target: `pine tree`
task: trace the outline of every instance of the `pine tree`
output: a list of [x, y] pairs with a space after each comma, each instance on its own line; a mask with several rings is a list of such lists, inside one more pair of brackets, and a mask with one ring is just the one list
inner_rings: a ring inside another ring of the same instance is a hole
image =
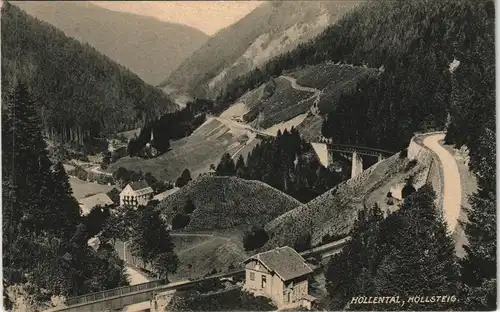
[[[20, 82], [6, 98], [6, 110], [3, 115], [4, 127], [2, 128], [3, 148], [2, 158], [3, 166], [3, 250], [4, 279], [8, 286], [31, 284], [29, 296], [35, 294], [38, 301], [48, 301], [51, 295], [76, 295], [85, 292], [98, 290], [102, 287], [117, 287], [117, 279], [111, 277], [112, 273], [118, 277], [123, 276], [121, 270], [113, 271], [114, 264], [109, 267], [115, 260], [111, 257], [101, 258], [98, 262], [103, 266], [108, 266], [105, 270], [97, 271], [92, 251], [87, 246], [88, 233], [75, 226], [81, 221], [76, 200], [72, 197], [72, 193], [67, 177], [61, 164], [57, 164], [52, 172], [52, 164], [47, 155], [45, 142], [42, 137], [35, 105], [28, 90]], [[89, 280], [100, 278], [100, 284], [88, 285]]]
[[73, 234], [74, 229], [76, 226], [80, 217], [79, 204], [73, 196], [69, 180], [62, 163], [57, 163], [54, 167], [52, 174], [54, 191], [52, 194], [55, 195], [50, 197], [52, 206], [51, 215], [46, 226], [46, 229], [53, 228], [54, 232], [58, 233], [62, 237], [68, 237]]
[[2, 156], [5, 185], [10, 196], [4, 204], [4, 215], [12, 219], [8, 220], [14, 222], [13, 227], [19, 225], [39, 232], [44, 226], [51, 209], [46, 204], [51, 195], [51, 177], [50, 168], [51, 164], [45, 149], [46, 145], [41, 135], [40, 123], [36, 111], [36, 105], [32, 100], [28, 90], [23, 83], [18, 83], [7, 99], [7, 119], [6, 126], [3, 130], [5, 140]]
[[497, 271], [496, 262], [496, 185], [495, 134], [487, 128], [485, 134], [481, 139], [479, 144], [481, 157], [478, 162], [478, 191], [470, 198], [471, 210], [467, 212], [468, 220], [465, 230], [468, 240], [468, 245], [464, 246], [466, 253], [465, 257], [461, 262], [462, 281], [464, 285], [463, 295], [466, 299], [465, 305], [467, 310], [494, 310], [496, 307], [496, 275]]
[[178, 259], [174, 252], [174, 246], [166, 226], [161, 219], [159, 211], [155, 210], [154, 204], [149, 204], [140, 210], [138, 218], [134, 226], [134, 233], [136, 234], [132, 239], [132, 249], [134, 254], [142, 259], [146, 263], [150, 263], [158, 274], [163, 278], [167, 278], [168, 273], [175, 273], [178, 266]]
[[186, 167], [186, 170], [185, 168], [179, 177], [178, 177], [176, 181], [175, 186], [180, 188], [188, 184], [188, 182], [192, 180], [190, 172]]
[[[424, 186], [416, 193], [408, 197], [400, 211], [393, 214], [387, 218], [382, 231], [385, 244], [380, 250], [383, 254], [377, 267], [374, 281], [377, 295], [393, 295], [405, 298], [416, 295], [425, 296], [432, 296], [438, 294], [458, 295], [459, 278], [458, 265], [453, 243], [451, 238], [447, 233], [447, 229], [434, 204], [435, 194], [429, 186]], [[374, 305], [374, 309], [439, 310], [456, 307], [454, 303], [429, 303], [424, 306], [414, 303], [407, 302], [403, 307], [396, 307], [389, 305]]]
[[236, 170], [234, 162], [230, 154], [229, 153], [225, 153], [221, 158], [221, 159], [218, 166], [217, 166], [215, 174], [218, 176], [233, 176], [236, 174]]
[[235, 167], [237, 176], [241, 178], [246, 178], [246, 168], [244, 160], [242, 155], [240, 155], [238, 159]]
[[[364, 294], [363, 291], [372, 292], [373, 277], [372, 274], [376, 263], [378, 259], [377, 256], [379, 245], [379, 230], [383, 218], [382, 213], [376, 204], [372, 209], [367, 211], [363, 210], [358, 213], [358, 217], [350, 234], [351, 240], [344, 248], [341, 253], [334, 256], [329, 262], [325, 276], [327, 281], [327, 289], [330, 296], [330, 309], [335, 310], [344, 309], [349, 302], [351, 297]], [[356, 308], [367, 308], [362, 306]]]

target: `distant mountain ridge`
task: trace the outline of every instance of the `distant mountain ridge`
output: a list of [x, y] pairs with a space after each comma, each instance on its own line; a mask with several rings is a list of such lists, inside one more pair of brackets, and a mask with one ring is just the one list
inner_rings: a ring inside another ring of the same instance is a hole
[[174, 89], [178, 94], [186, 93], [192, 96], [214, 98], [223, 91], [227, 83], [257, 67], [264, 65], [266, 61], [273, 57], [294, 49], [301, 43], [309, 40], [321, 33], [327, 26], [335, 22], [348, 10], [357, 5], [361, 1], [346, 1], [342, 2], [332, 1], [282, 1], [264, 3], [239, 21], [231, 26], [221, 30], [207, 41], [203, 46], [187, 59], [163, 82], [159, 86], [170, 90]]
[[18, 80], [26, 84], [40, 108], [39, 112], [45, 135], [49, 139], [61, 142], [77, 142], [82, 144], [84, 139], [141, 127], [147, 121], [179, 108], [160, 90], [147, 84], [136, 75], [99, 52], [88, 44], [82, 44], [76, 40], [68, 37], [60, 30], [27, 14], [14, 5], [4, 1], [1, 12], [2, 42], [2, 99], [6, 96], [9, 90]]
[[13, 1], [12, 4], [18, 6], [29, 14], [50, 24], [65, 32], [66, 35], [93, 46], [99, 51], [132, 71], [149, 84], [156, 85], [163, 81], [164, 77], [180, 65], [183, 60], [188, 57], [207, 40], [208, 36], [199, 30], [185, 25], [161, 21], [154, 18], [127, 13], [114, 11], [86, 2], [70, 1]]

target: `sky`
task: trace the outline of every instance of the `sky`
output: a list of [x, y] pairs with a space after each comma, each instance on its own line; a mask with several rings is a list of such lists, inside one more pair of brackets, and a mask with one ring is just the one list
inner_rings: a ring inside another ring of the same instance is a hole
[[196, 28], [209, 35], [213, 35], [219, 30], [231, 25], [249, 13], [264, 1], [160, 1], [91, 1], [92, 3], [111, 10], [125, 12], [154, 17], [160, 20], [182, 24]]

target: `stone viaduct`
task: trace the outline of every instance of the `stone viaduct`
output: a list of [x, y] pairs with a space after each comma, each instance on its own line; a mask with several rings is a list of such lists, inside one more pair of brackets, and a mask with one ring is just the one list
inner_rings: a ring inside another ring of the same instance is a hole
[[390, 151], [366, 147], [361, 146], [337, 144], [325, 143], [311, 143], [323, 166], [327, 167], [333, 163], [332, 152], [338, 152], [351, 155], [352, 166], [351, 167], [351, 178], [353, 178], [362, 172], [363, 172], [363, 162], [362, 155], [369, 156], [377, 157], [377, 163], [381, 161], [387, 157], [394, 155], [395, 153]]

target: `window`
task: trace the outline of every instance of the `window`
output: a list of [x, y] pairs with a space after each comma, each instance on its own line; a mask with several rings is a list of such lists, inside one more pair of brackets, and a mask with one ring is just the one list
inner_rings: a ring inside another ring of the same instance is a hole
[[261, 288], [265, 288], [266, 286], [266, 276], [264, 275], [262, 275], [262, 279]]
[[250, 280], [254, 281], [255, 279], [255, 273], [254, 272], [250, 272]]

